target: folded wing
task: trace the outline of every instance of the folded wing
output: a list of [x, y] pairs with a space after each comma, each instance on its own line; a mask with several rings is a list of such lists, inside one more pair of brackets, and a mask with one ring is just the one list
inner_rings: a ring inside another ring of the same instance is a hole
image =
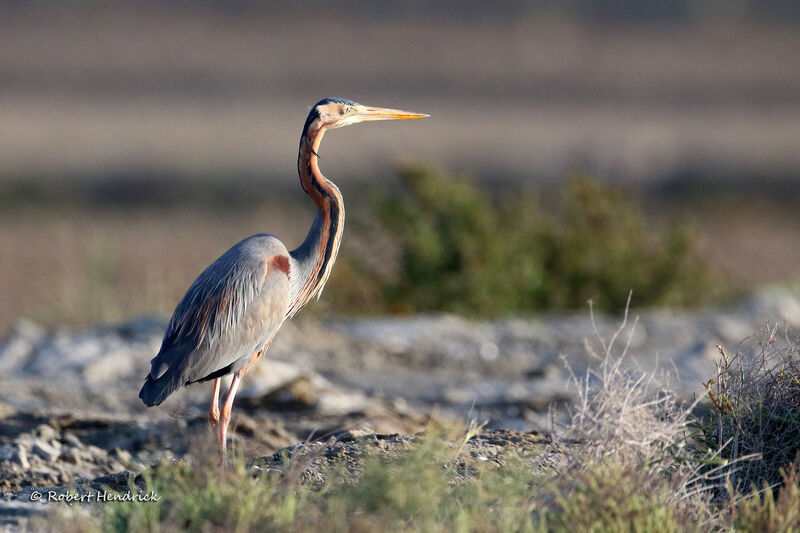
[[217, 377], [235, 371], [238, 363], [248, 359], [252, 353], [265, 348], [285, 318], [289, 302], [288, 253], [285, 247], [276, 237], [269, 235], [257, 235], [242, 241], [230, 249], [205, 270], [190, 287], [175, 310], [166, 332], [159, 352], [151, 362], [151, 369], [139, 396], [148, 405], [157, 405], [180, 386]]

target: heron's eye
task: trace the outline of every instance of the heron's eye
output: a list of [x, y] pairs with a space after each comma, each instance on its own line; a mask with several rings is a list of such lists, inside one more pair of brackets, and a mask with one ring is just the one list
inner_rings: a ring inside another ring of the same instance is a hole
[[354, 107], [350, 106], [346, 106], [348, 107], [345, 107], [344, 112], [345, 115], [349, 115], [353, 113], [354, 111]]

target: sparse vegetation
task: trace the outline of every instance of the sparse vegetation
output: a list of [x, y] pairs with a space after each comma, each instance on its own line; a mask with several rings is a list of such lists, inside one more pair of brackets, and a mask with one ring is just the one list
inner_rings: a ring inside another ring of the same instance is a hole
[[569, 180], [561, 192], [560, 209], [547, 211], [532, 194], [494, 203], [488, 193], [466, 179], [423, 168], [402, 171], [402, 191], [382, 199], [375, 215], [399, 247], [399, 268], [394, 276], [365, 265], [348, 265], [341, 274], [351, 283], [343, 284], [349, 294], [334, 287], [334, 301], [347, 303], [354, 309], [400, 312], [442, 310], [472, 315], [489, 316], [563, 309], [582, 309], [590, 298], [601, 311], [621, 310], [630, 289], [635, 290], [637, 306], [694, 306], [718, 300], [723, 285], [699, 255], [691, 231], [685, 226], [676, 225], [661, 233], [645, 226], [635, 201], [620, 190], [583, 176]]
[[[625, 366], [627, 343], [635, 327], [623, 324], [610, 339], [598, 337], [595, 350], [601, 365], [584, 376], [573, 376], [579, 392], [569, 424], [557, 433], [575, 445], [564, 446], [564, 461], [554, 470], [534, 466], [537, 453], [508, 453], [501, 462], [487, 461], [463, 452], [465, 440], [475, 437], [481, 429], [473, 424], [467, 430], [433, 426], [401, 454], [367, 454], [356, 469], [344, 462], [325, 467], [322, 483], [305, 480], [303, 460], [284, 462], [280, 472], [248, 469], [241, 457], [233, 470], [221, 471], [212, 464], [163, 464], [145, 473], [146, 490], [155, 490], [163, 499], [156, 504], [119, 503], [93, 507], [90, 511], [66, 512], [46, 524], [49, 528], [90, 531], [214, 530], [237, 531], [611, 531], [666, 532], [689, 531], [796, 531], [800, 526], [800, 489], [796, 464], [779, 464], [798, 451], [797, 435], [783, 432], [784, 452], [777, 456], [769, 446], [751, 447], [761, 435], [781, 433], [777, 413], [797, 400], [794, 377], [776, 364], [778, 351], [765, 350], [766, 359], [755, 357], [752, 370], [731, 374], [733, 360], [723, 359], [720, 379], [741, 380], [714, 390], [709, 398], [721, 417], [715, 419], [720, 445], [709, 447], [703, 423], [694, 416], [694, 405], [682, 405], [669, 390], [653, 390], [651, 376]], [[759, 453], [760, 467], [753, 461], [753, 452]], [[782, 473], [777, 483], [773, 483], [774, 472]]]
[[663, 477], [652, 478], [643, 469], [613, 461], [594, 464], [586, 471], [574, 471], [557, 485], [554, 491], [556, 501], [537, 516], [540, 531], [552, 531], [569, 532], [573, 531], [656, 532], [705, 531], [699, 522], [691, 520], [690, 516], [682, 512], [670, 491], [672, 487]]
[[[796, 470], [800, 465], [800, 369], [797, 358], [800, 353], [796, 344], [787, 336], [780, 337], [777, 327], [769, 327], [765, 325], [760, 334], [741, 346], [734, 355], [729, 355], [722, 346], [718, 346], [721, 356], [717, 363], [717, 375], [706, 385], [712, 404], [711, 415], [704, 427], [706, 441], [721, 450], [721, 456], [736, 463], [729, 473], [733, 488], [739, 490], [763, 489], [767, 491], [787, 480], [790, 473], [788, 487], [797, 482]], [[744, 457], [757, 457], [755, 461], [739, 461]]]
[[97, 507], [93, 514], [63, 515], [53, 523], [57, 529], [100, 531], [206, 530], [245, 531], [517, 531], [682, 531], [692, 526], [687, 517], [680, 514], [664, 480], [646, 482], [645, 472], [615, 462], [594, 465], [587, 471], [571, 470], [554, 481], [551, 475], [533, 471], [526, 456], [510, 456], [500, 465], [455, 455], [459, 436], [432, 428], [428, 435], [406, 453], [394, 458], [375, 456], [366, 460], [356, 480], [343, 469], [334, 467], [327, 471], [328, 481], [319, 489], [300, 484], [302, 464], [288, 464], [282, 476], [257, 474], [247, 470], [241, 461], [234, 471], [222, 472], [214, 465], [162, 465], [147, 474], [147, 487], [163, 497], [157, 504], [116, 503]]

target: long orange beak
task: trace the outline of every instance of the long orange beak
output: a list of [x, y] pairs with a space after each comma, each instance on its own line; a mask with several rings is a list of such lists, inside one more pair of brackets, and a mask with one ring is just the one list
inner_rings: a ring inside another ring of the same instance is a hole
[[392, 120], [403, 120], [425, 118], [431, 115], [394, 109], [364, 106], [360, 106], [356, 114], [358, 121]]

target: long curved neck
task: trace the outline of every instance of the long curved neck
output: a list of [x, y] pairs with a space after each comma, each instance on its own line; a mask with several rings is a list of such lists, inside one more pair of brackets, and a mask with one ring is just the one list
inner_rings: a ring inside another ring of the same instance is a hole
[[301, 186], [317, 205], [318, 213], [303, 243], [297, 249], [290, 251], [290, 305], [287, 317], [293, 317], [314, 296], [319, 296], [329, 277], [341, 243], [345, 214], [342, 196], [337, 186], [323, 175], [318, 166], [319, 160], [318, 151], [325, 129], [315, 121], [306, 126], [301, 137], [298, 158], [298, 169]]

